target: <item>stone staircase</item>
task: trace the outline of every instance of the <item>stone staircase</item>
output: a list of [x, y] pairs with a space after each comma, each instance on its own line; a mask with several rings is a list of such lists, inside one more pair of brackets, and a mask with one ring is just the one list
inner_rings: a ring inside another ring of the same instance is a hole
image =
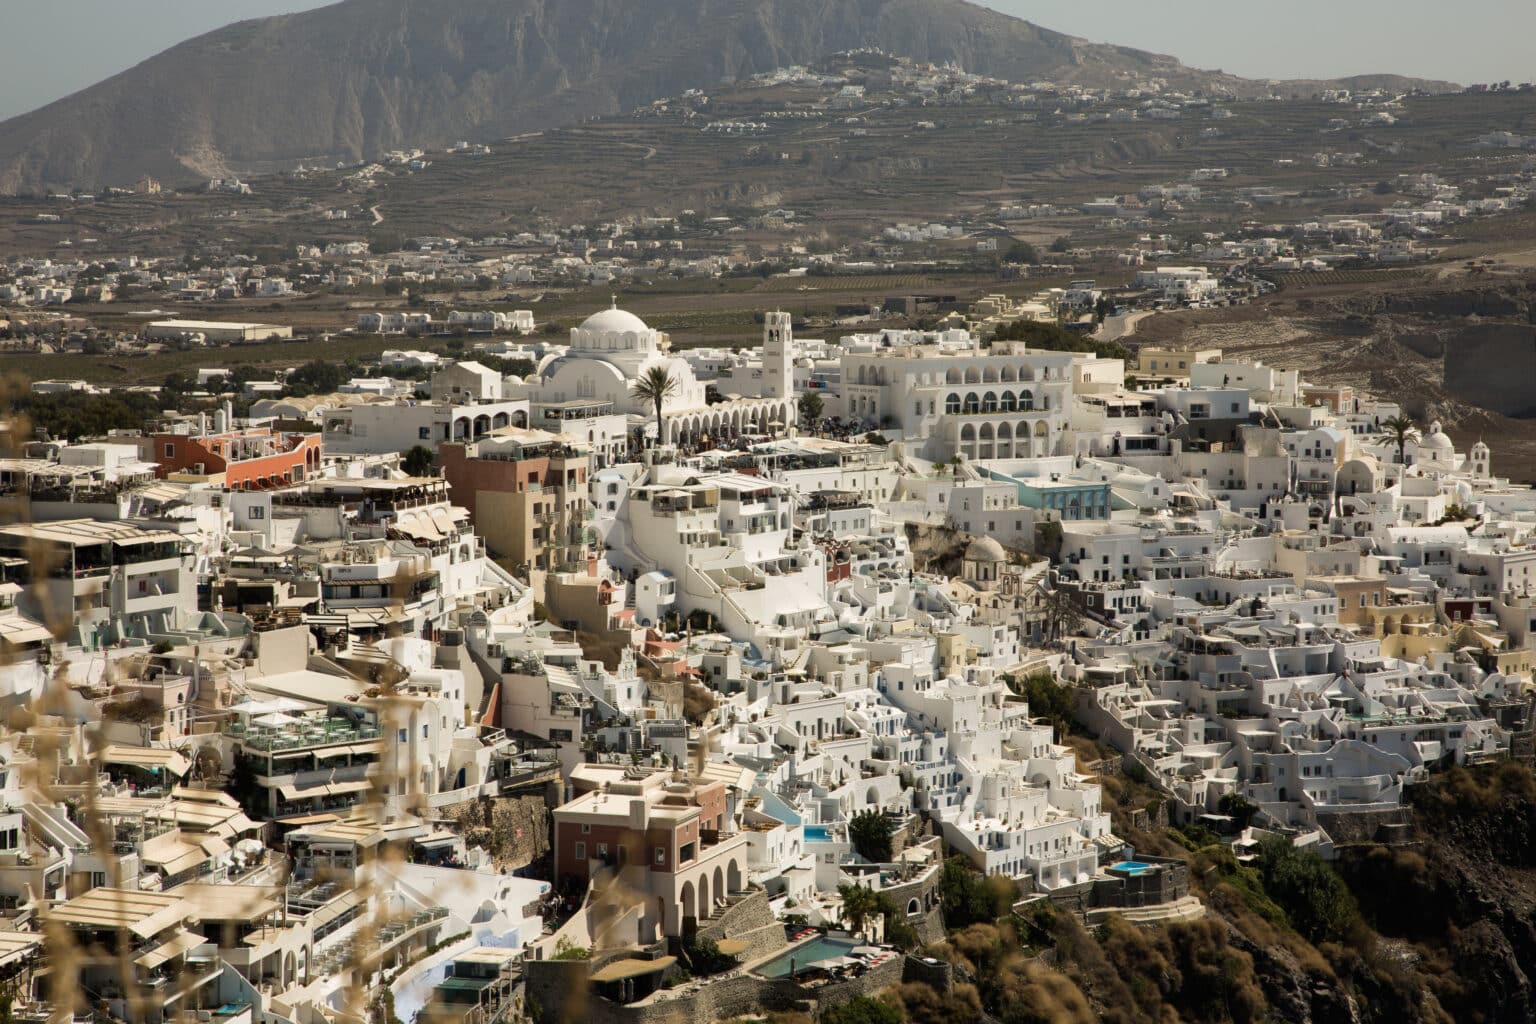
[[1119, 915], [1130, 924], [1147, 925], [1204, 918], [1206, 911], [1205, 905], [1195, 896], [1187, 895], [1169, 903], [1133, 908], [1102, 907], [1089, 910], [1085, 916], [1088, 924], [1093, 925], [1101, 923], [1111, 915]]

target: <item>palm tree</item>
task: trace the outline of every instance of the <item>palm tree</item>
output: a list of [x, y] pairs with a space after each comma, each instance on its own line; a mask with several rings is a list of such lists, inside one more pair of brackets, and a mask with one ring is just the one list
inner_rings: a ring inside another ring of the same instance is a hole
[[797, 404], [800, 417], [808, 429], [815, 430], [819, 425], [824, 409], [824, 403], [821, 397], [813, 392], [806, 392], [799, 397]]
[[657, 423], [657, 446], [661, 444], [664, 438], [663, 427], [663, 406], [667, 398], [674, 396], [679, 390], [679, 383], [666, 366], [656, 365], [647, 370], [630, 385], [630, 393], [635, 399], [649, 403], [654, 406]]
[[856, 885], [840, 884], [837, 889], [842, 901], [842, 919], [854, 933], [863, 935], [866, 923], [880, 912], [879, 896], [871, 889]]
[[1405, 452], [1407, 443], [1411, 440], [1415, 441], [1419, 439], [1419, 431], [1411, 418], [1401, 415], [1396, 415], [1385, 420], [1380, 424], [1384, 431], [1393, 437], [1399, 453], [1399, 464], [1406, 464]]

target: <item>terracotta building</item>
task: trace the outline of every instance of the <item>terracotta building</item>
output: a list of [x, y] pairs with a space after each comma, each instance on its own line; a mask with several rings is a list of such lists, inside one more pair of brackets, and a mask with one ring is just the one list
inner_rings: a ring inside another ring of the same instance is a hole
[[489, 549], [497, 555], [536, 570], [551, 570], [581, 562], [587, 539], [588, 481], [591, 465], [590, 448], [567, 436], [510, 427], [478, 442], [440, 444], [438, 451], [439, 466], [450, 487], [454, 502], [469, 510]]
[[223, 485], [232, 489], [261, 489], [284, 486], [304, 480], [319, 470], [322, 456], [320, 436], [316, 434], [278, 434], [267, 428], [247, 428], [221, 432], [192, 434], [160, 433], [154, 435], [151, 460], [157, 464], [159, 478], [222, 478]]
[[730, 784], [720, 779], [690, 780], [685, 772], [583, 763], [571, 773], [570, 782], [577, 795], [554, 811], [554, 858], [556, 879], [584, 887], [589, 882], [622, 873], [627, 891], [635, 891], [640, 935], [682, 936], [690, 932], [748, 886], [748, 848], [746, 836], [737, 830]]

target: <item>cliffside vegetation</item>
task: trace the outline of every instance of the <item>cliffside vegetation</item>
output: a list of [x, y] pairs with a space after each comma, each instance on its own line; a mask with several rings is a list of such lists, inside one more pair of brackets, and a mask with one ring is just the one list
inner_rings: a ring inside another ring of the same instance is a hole
[[1141, 853], [1179, 857], [1189, 865], [1192, 890], [1208, 907], [1204, 919], [1138, 927], [1117, 917], [1090, 929], [1078, 915], [1041, 901], [1019, 907], [1011, 882], [980, 877], [960, 858], [946, 864], [940, 886], [948, 938], [928, 950], [955, 966], [955, 984], [944, 994], [924, 984], [902, 984], [881, 995], [887, 1007], [912, 1024], [1093, 1024], [1216, 1024], [1220, 1022], [1516, 1022], [1536, 1019], [1530, 972], [1536, 963], [1536, 778], [1524, 765], [1506, 763], [1476, 770], [1456, 769], [1410, 791], [1416, 820], [1407, 842], [1346, 848], [1333, 863], [1280, 841], [1267, 842], [1246, 862], [1209, 834], [1154, 826], [1157, 794], [1133, 778], [1108, 778], [1105, 793], [1119, 832]]

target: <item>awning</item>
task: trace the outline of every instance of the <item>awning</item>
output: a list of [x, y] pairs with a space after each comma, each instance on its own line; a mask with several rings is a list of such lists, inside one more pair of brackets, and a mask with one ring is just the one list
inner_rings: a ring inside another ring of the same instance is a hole
[[208, 941], [205, 937], [189, 932], [182, 932], [171, 939], [136, 958], [134, 963], [148, 970], [153, 970], [168, 961]]
[[447, 511], [442, 509], [432, 509], [427, 512], [433, 523], [445, 538], [454, 536], [457, 530], [452, 519]]
[[737, 956], [747, 951], [750, 945], [747, 941], [740, 939], [728, 939], [721, 940], [717, 943], [717, 947], [720, 953], [731, 956]]
[[676, 957], [666, 956], [653, 960], [647, 960], [627, 958], [611, 962], [592, 974], [589, 979], [593, 982], [612, 982], [662, 972], [676, 963]]
[[342, 747], [326, 748], [318, 756], [329, 757], [345, 754], [353, 755], [376, 754], [381, 754], [383, 749], [383, 740], [372, 740], [366, 742], [354, 744]]
[[362, 895], [352, 889], [314, 911], [309, 917], [308, 922], [313, 932], [335, 921], [362, 904]]
[[410, 516], [397, 518], [392, 527], [393, 531], [412, 538], [429, 541], [441, 541], [443, 537], [437, 526], [427, 514], [414, 514]]
[[169, 749], [114, 745], [110, 745], [101, 753], [102, 764], [127, 765], [154, 770], [166, 770], [178, 777], [184, 776], [190, 767], [188, 760], [177, 751]]
[[333, 795], [340, 795], [365, 792], [372, 788], [372, 784], [369, 780], [363, 779], [310, 786], [301, 789], [291, 784], [284, 784], [278, 787], [283, 798], [289, 801], [304, 800]]
[[0, 621], [0, 641], [15, 646], [47, 642], [53, 640], [53, 634], [45, 625], [18, 618]]
[[153, 840], [144, 844], [142, 858], [145, 864], [159, 868], [169, 877], [194, 868], [210, 859], [211, 855], [202, 846], [184, 842], [172, 833], [168, 833], [169, 841], [157, 842]]
[[339, 816], [331, 813], [320, 813], [274, 819], [280, 824], [295, 826], [306, 826], [327, 824], [341, 820]]

